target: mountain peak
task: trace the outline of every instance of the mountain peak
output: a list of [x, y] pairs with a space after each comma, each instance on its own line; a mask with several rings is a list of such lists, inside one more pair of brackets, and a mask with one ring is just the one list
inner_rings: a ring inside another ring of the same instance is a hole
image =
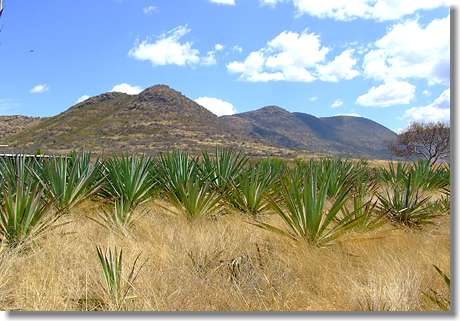
[[266, 106], [261, 108], [258, 110], [256, 110], [260, 112], [277, 113], [290, 113], [287, 110], [275, 105], [269, 105], [271, 106]]
[[69, 109], [79, 108], [85, 106], [91, 105], [95, 105], [101, 103], [119, 98], [128, 96], [127, 94], [119, 92], [108, 92], [96, 96], [90, 97], [89, 98], [78, 103]]

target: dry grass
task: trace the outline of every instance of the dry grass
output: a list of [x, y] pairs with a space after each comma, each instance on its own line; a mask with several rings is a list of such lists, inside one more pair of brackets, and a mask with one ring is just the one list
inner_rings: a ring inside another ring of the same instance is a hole
[[[127, 264], [131, 262], [139, 252], [148, 260], [135, 283], [132, 298], [123, 306], [124, 310], [173, 311], [360, 311], [364, 310], [419, 311], [438, 309], [421, 294], [430, 287], [445, 293], [444, 284], [432, 267], [434, 263], [449, 274], [450, 250], [450, 226], [448, 217], [439, 218], [437, 226], [429, 226], [420, 231], [401, 230], [388, 226], [367, 234], [351, 234], [334, 245], [326, 248], [316, 248], [300, 245], [246, 223], [244, 218], [236, 212], [210, 219], [204, 219], [191, 224], [181, 217], [173, 215], [157, 204], [149, 203], [138, 210], [146, 212], [136, 224], [131, 237], [121, 237], [89, 220], [86, 215], [95, 216], [99, 208], [97, 203], [87, 202], [71, 212], [68, 217], [72, 222], [49, 236], [31, 249], [17, 253], [3, 252], [0, 268], [1, 310], [86, 310], [108, 309], [100, 286], [101, 272], [94, 245], [116, 245], [123, 248]], [[270, 223], [281, 224], [274, 215], [267, 218]]]

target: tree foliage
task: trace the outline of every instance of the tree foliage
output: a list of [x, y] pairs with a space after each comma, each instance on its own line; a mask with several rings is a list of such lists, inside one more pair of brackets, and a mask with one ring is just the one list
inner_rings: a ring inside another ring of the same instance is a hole
[[412, 123], [408, 128], [398, 135], [396, 142], [390, 146], [390, 148], [394, 155], [407, 158], [416, 157], [420, 157], [426, 159], [431, 163], [435, 163], [439, 160], [447, 158], [450, 153], [450, 126], [441, 122], [435, 123]]

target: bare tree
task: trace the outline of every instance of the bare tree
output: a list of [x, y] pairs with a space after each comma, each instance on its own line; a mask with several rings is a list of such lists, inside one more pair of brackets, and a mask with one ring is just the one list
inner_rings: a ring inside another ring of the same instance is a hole
[[422, 123], [416, 123], [411, 124], [408, 128], [398, 135], [396, 142], [390, 145], [390, 149], [395, 156], [406, 157], [421, 157], [426, 159], [435, 164], [437, 161], [448, 157], [450, 153], [450, 126], [442, 122]]

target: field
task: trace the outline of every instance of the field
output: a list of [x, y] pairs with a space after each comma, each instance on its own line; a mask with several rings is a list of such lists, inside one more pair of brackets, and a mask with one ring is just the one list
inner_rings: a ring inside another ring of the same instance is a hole
[[412, 163], [385, 163], [371, 167], [367, 162], [336, 159], [322, 159], [289, 162], [277, 159], [253, 160], [231, 150], [219, 150], [196, 157], [178, 151], [152, 158], [141, 156], [118, 156], [97, 160], [84, 153], [49, 159], [16, 157], [0, 160], [0, 235], [2, 243], [0, 273], [0, 308], [11, 311], [313, 311], [446, 311], [450, 309], [450, 168], [446, 165], [432, 165], [423, 161]]

